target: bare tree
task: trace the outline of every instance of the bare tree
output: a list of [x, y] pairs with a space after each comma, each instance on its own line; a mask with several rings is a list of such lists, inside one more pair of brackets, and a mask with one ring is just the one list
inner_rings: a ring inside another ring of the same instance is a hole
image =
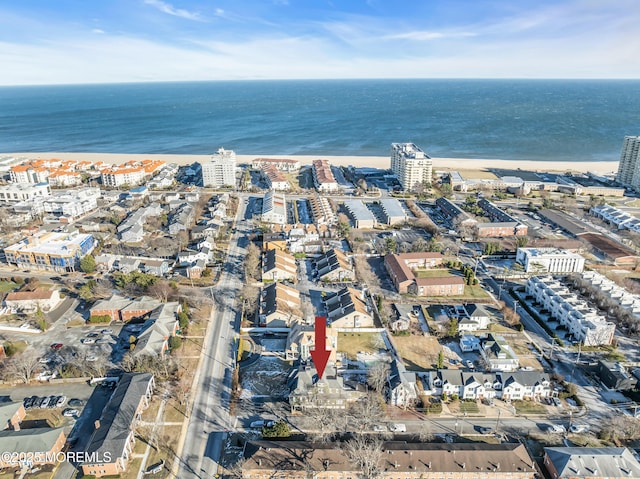
[[384, 400], [381, 394], [371, 391], [364, 396], [350, 407], [349, 414], [351, 422], [355, 425], [356, 430], [365, 430], [376, 424], [384, 417], [385, 411], [385, 405]]
[[381, 393], [384, 391], [389, 376], [390, 366], [386, 363], [382, 362], [378, 362], [371, 367], [368, 371], [367, 376], [367, 382], [376, 392]]
[[430, 422], [424, 421], [420, 424], [417, 439], [421, 442], [431, 442], [434, 436], [433, 435]]
[[379, 294], [382, 290], [379, 277], [373, 271], [365, 256], [354, 256], [354, 267], [357, 278], [362, 283], [366, 284], [372, 293]]
[[247, 278], [260, 279], [260, 250], [252, 241], [247, 247], [247, 253], [244, 260], [245, 274]]
[[307, 411], [307, 415], [312, 419], [313, 425], [315, 432], [311, 434], [314, 439], [319, 442], [327, 442], [334, 438], [337, 432], [345, 430], [346, 423], [346, 415], [339, 411], [334, 409], [318, 407], [320, 408], [312, 408]]
[[18, 356], [11, 359], [8, 370], [10, 376], [15, 378], [26, 384], [30, 381], [31, 378], [38, 368], [38, 360], [35, 355], [22, 353]]
[[168, 281], [161, 280], [156, 282], [152, 285], [147, 288], [147, 293], [154, 297], [162, 302], [167, 302], [170, 296], [174, 295], [176, 292], [174, 288], [170, 284]]
[[380, 465], [382, 457], [382, 441], [377, 438], [367, 437], [363, 435], [358, 435], [343, 444], [342, 448], [345, 454], [352, 465], [362, 472], [362, 479], [375, 479], [383, 477], [383, 469]]

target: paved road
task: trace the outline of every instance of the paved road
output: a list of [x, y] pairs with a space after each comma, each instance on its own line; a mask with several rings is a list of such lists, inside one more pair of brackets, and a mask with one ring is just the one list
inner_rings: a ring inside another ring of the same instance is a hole
[[[242, 267], [245, 254], [245, 223], [239, 220], [232, 236], [224, 269], [218, 284], [213, 290], [212, 295], [215, 299], [215, 313], [206, 338], [204, 357], [197, 385], [193, 393], [195, 398], [182, 453], [178, 477], [182, 479], [211, 478], [218, 472], [218, 463], [227, 431], [234, 427], [229, 412], [232, 373], [236, 355], [236, 332], [239, 327], [240, 318], [236, 307], [242, 286]], [[241, 195], [236, 218], [244, 218], [246, 206]]]

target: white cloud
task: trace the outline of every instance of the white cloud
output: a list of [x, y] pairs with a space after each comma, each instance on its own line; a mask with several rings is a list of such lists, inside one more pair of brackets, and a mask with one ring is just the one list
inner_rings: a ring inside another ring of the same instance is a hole
[[450, 38], [471, 37], [475, 36], [477, 34], [469, 32], [448, 33], [429, 31], [413, 31], [404, 33], [385, 36], [382, 38], [391, 40], [398, 39], [404, 39], [420, 41], [428, 41], [438, 39]]
[[92, 33], [97, 34], [103, 34], [106, 32], [103, 30], [98, 28], [94, 28], [93, 30], [92, 28]]
[[204, 20], [199, 13], [195, 12], [191, 12], [184, 9], [176, 8], [170, 4], [165, 2], [161, 0], [144, 0], [145, 4], [152, 6], [164, 13], [174, 16], [190, 20], [198, 21], [202, 21]]

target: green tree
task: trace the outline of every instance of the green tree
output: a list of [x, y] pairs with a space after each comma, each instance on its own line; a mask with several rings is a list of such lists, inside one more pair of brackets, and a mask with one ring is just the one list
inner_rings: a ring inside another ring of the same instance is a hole
[[397, 251], [398, 247], [397, 241], [392, 237], [389, 237], [385, 239], [384, 249], [385, 248], [385, 253], [394, 253]]
[[516, 246], [519, 248], [525, 248], [528, 243], [528, 237], [524, 236], [521, 236], [516, 238]]
[[453, 338], [457, 336], [458, 330], [458, 319], [456, 318], [450, 318], [448, 333], [448, 336]]
[[554, 203], [552, 199], [548, 198], [544, 198], [542, 203], [542, 207], [546, 209], [550, 209], [554, 207]]
[[338, 236], [342, 238], [346, 238], [349, 234], [351, 230], [351, 227], [348, 221], [339, 221], [337, 225], [337, 232]]
[[80, 267], [83, 272], [89, 274], [95, 272], [96, 268], [96, 263], [95, 258], [90, 254], [86, 254], [80, 261]]
[[262, 428], [262, 436], [266, 438], [282, 438], [289, 437], [291, 434], [290, 428], [288, 424], [281, 420], [279, 420], [272, 426], [268, 427], [266, 426]]
[[441, 349], [438, 354], [437, 364], [437, 368], [441, 370], [444, 366], [444, 353]]
[[181, 311], [178, 315], [179, 326], [181, 330], [185, 330], [188, 327], [189, 323], [189, 319], [188, 314], [183, 311]]

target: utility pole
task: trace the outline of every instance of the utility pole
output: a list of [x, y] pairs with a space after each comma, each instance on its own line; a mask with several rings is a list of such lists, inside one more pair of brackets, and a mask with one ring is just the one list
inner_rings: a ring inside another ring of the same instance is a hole
[[501, 411], [498, 407], [498, 416], [497, 418], [495, 432], [498, 433], [499, 431], [499, 427], [501, 412]]

